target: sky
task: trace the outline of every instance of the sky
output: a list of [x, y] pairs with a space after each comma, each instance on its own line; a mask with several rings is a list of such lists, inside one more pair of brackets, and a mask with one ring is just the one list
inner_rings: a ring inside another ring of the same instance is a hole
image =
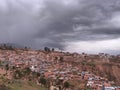
[[40, 49], [46, 46], [48, 47], [52, 47], [61, 49], [65, 51], [73, 52], [77, 52], [82, 53], [80, 52], [93, 53], [98, 53], [100, 52], [114, 54], [120, 54], [120, 0], [0, 0], [0, 43], [12, 43], [24, 46], [28, 46], [33, 48], [36, 49]]

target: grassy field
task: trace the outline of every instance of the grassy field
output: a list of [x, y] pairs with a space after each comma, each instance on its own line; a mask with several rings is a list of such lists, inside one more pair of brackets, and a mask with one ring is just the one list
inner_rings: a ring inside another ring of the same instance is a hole
[[12, 89], [10, 90], [48, 90], [43, 87], [41, 87], [32, 82], [25, 81], [27, 82], [23, 81], [20, 81], [10, 84], [7, 85]]
[[[36, 84], [35, 83], [30, 81], [16, 80], [8, 80], [4, 78], [0, 78], [0, 85], [5, 85], [5, 86], [10, 88], [8, 89], [4, 89], [7, 90], [49, 90], [44, 87], [41, 87]], [[4, 90], [2, 89], [0, 89], [0, 90]]]

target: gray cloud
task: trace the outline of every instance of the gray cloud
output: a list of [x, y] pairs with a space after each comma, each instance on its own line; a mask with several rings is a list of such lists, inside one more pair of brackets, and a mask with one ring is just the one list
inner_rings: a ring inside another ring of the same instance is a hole
[[39, 0], [30, 0], [32, 1], [26, 0], [1, 0], [1, 2], [0, 7], [1, 5], [0, 14], [0, 42], [3, 43], [16, 43], [21, 45], [30, 46], [34, 48], [40, 48], [46, 46], [54, 47], [64, 49], [66, 46], [65, 42], [74, 41], [100, 41], [104, 39], [104, 40], [115, 39], [120, 38], [120, 28], [112, 24], [115, 23], [111, 21], [114, 17], [116, 15], [120, 16], [120, 4], [119, 0], [90, 0], [92, 1], [86, 0], [59, 0], [61, 1], [53, 0], [43, 0], [42, 4]]

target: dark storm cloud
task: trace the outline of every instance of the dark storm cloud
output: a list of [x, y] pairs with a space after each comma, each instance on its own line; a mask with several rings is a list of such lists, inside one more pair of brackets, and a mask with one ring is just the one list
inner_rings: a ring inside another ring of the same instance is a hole
[[[119, 12], [120, 5], [119, 0], [58, 0], [60, 1], [54, 0], [43, 0], [43, 4], [39, 4], [39, 0], [34, 1], [34, 0], [29, 1], [29, 0], [23, 1], [25, 0], [1, 0], [7, 5], [1, 9], [0, 10], [0, 39], [1, 43], [3, 42], [18, 43], [18, 44], [31, 46], [35, 48], [38, 48], [46, 46], [54, 47], [64, 49], [65, 45], [66, 44], [63, 43], [71, 41], [92, 41], [90, 40], [96, 41], [100, 41], [104, 39], [105, 40], [119, 38], [120, 32], [120, 27], [117, 27], [112, 24], [115, 23], [111, 21], [114, 16], [118, 14], [118, 16], [120, 16]], [[40, 7], [42, 8], [37, 8]]]
[[[54, 40], [53, 36], [54, 37], [56, 38], [62, 40], [59, 42], [64, 42], [65, 39], [70, 40], [75, 38], [75, 40], [91, 40], [110, 39], [115, 38], [119, 36], [119, 32], [120, 32], [119, 28], [111, 27], [107, 21], [112, 18], [113, 13], [116, 11], [116, 2], [115, 2], [112, 0], [108, 2], [107, 0], [103, 0], [99, 2], [98, 1], [100, 0], [94, 0], [90, 2], [92, 3], [88, 3], [87, 4], [88, 0], [85, 0], [79, 3], [71, 5], [71, 4], [67, 6], [61, 2], [58, 2], [54, 0], [50, 1], [46, 1], [45, 3], [46, 7], [43, 9], [44, 17], [47, 17], [46, 21], [47, 20], [51, 22], [49, 23], [43, 28], [45, 32], [44, 37], [45, 35], [47, 36], [49, 35], [50, 37], [48, 38], [52, 38], [53, 42]], [[77, 28], [76, 27], [76, 26], [81, 27], [85, 26], [84, 27], [82, 30], [78, 30], [76, 34], [76, 32], [73, 27]], [[41, 38], [41, 35], [38, 34], [38, 38], [40, 36]], [[51, 37], [50, 32], [52, 32], [52, 36]], [[96, 28], [92, 28], [95, 26], [96, 26]], [[58, 37], [56, 37], [54, 36], [58, 35]], [[105, 28], [104, 25], [107, 25]], [[69, 34], [73, 33], [72, 34], [72, 35]], [[42, 34], [41, 32], [40, 34]], [[105, 36], [106, 35], [108, 36]]]

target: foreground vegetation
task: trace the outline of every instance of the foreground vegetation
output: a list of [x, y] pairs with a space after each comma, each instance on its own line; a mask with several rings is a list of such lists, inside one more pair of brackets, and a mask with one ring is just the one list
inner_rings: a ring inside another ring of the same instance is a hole
[[15, 80], [8, 80], [4, 78], [3, 77], [0, 81], [0, 90], [49, 90], [44, 87], [41, 87], [31, 81]]

